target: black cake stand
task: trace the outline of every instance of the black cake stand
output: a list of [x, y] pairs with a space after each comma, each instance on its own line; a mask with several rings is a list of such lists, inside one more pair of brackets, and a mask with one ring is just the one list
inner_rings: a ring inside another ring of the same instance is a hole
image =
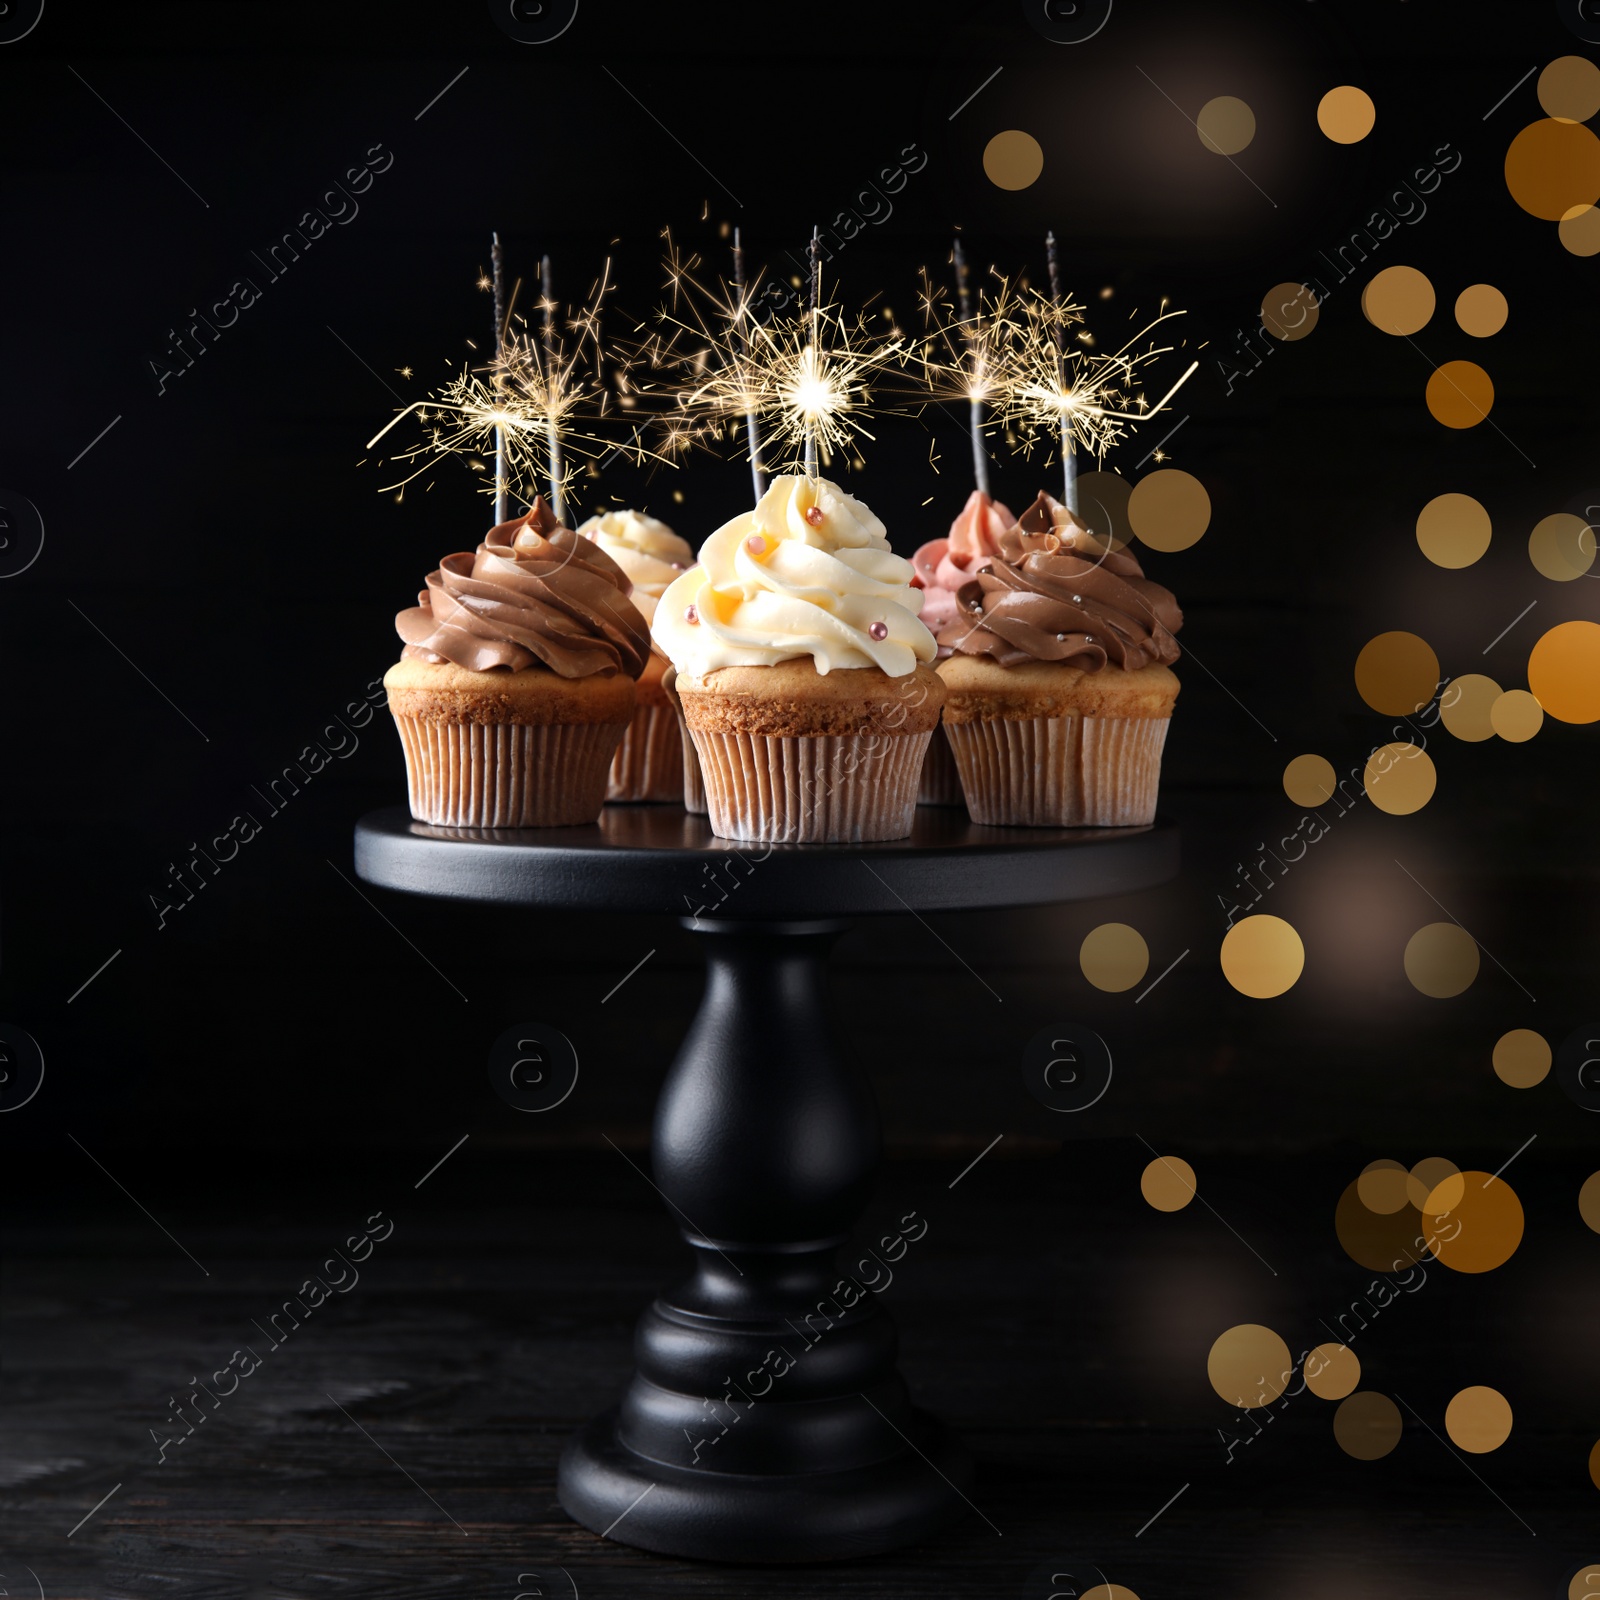
[[[920, 807], [911, 837], [895, 842], [838, 846], [737, 844], [714, 837], [705, 819], [672, 807], [608, 807], [594, 826], [496, 832], [431, 828], [398, 807], [367, 816], [356, 828], [356, 871], [370, 883], [422, 895], [554, 909], [674, 914], [703, 938], [709, 975], [698, 1013], [661, 1091], [653, 1125], [653, 1177], [695, 1255], [691, 1273], [644, 1312], [636, 1334], [637, 1369], [618, 1406], [595, 1418], [569, 1442], [559, 1468], [559, 1502], [582, 1525], [627, 1544], [670, 1555], [745, 1562], [832, 1560], [874, 1554], [917, 1541], [964, 1512], [973, 1469], [967, 1450], [936, 1419], [914, 1408], [895, 1364], [896, 1332], [855, 1269], [833, 1258], [864, 1209], [880, 1165], [879, 1117], [868, 1081], [836, 1051], [825, 1022], [825, 964], [831, 943], [854, 917], [1041, 904], [1125, 893], [1170, 879], [1179, 864], [1176, 827], [1066, 830], [978, 827], [957, 810]], [[880, 1254], [906, 1248], [886, 1237]]]

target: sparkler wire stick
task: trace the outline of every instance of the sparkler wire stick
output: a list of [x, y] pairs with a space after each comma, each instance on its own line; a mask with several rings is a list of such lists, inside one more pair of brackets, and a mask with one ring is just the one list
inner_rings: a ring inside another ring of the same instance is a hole
[[[1077, 465], [1069, 418], [1063, 411], [1060, 430], [1063, 478], [1063, 505], [1075, 513], [1077, 509], [1076, 500]], [[1055, 236], [1052, 230], [1047, 233], [1046, 246], [1048, 270], [1052, 302], [1057, 313], [1064, 318], [1062, 294]], [[1063, 394], [1067, 393], [1066, 384], [1065, 334], [1064, 320], [1058, 320], [1055, 331], [1059, 383]]]
[[[497, 231], [492, 236], [491, 250], [494, 326], [493, 356], [497, 377], [503, 354], [506, 314], [504, 298], [503, 255]], [[508, 491], [504, 429], [498, 425], [495, 430], [495, 524], [504, 523], [508, 517]]]
[[[746, 299], [746, 284], [745, 263], [740, 231], [736, 226], [734, 232], [733, 255], [735, 286], [739, 319], [738, 324], [738, 348], [741, 356], [748, 356], [748, 337], [744, 330], [744, 318], [749, 314]], [[761, 450], [760, 434], [755, 410], [753, 406], [745, 411], [749, 456], [755, 500], [758, 504], [767, 489]]]
[[[818, 318], [820, 299], [820, 283], [821, 261], [819, 231], [815, 225], [808, 252], [809, 262], [809, 300], [808, 313], [811, 365], [815, 372], [818, 357]], [[815, 421], [808, 418], [804, 446], [804, 464], [806, 477], [814, 481], [817, 476], [817, 446]]]
[[[978, 329], [973, 319], [968, 265], [959, 235], [954, 239], [953, 254], [960, 314], [971, 360], [976, 362]], [[988, 456], [983, 442], [983, 403], [975, 388], [969, 397], [969, 414], [971, 426], [974, 479], [976, 488], [987, 497], [990, 488]]]
[[[553, 384], [556, 369], [555, 306], [552, 288], [551, 260], [548, 254], [541, 257], [541, 292], [543, 303], [543, 339], [547, 384]], [[553, 407], [548, 413], [547, 437], [551, 509], [558, 522], [565, 524], [565, 506], [562, 485], [563, 464], [560, 434], [556, 413]]]

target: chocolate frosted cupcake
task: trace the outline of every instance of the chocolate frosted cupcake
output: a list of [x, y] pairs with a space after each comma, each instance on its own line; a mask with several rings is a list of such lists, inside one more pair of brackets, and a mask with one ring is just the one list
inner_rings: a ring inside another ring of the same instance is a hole
[[[913, 584], [924, 591], [921, 621], [936, 634], [957, 618], [957, 593], [969, 580], [977, 566], [999, 555], [998, 537], [1016, 520], [1005, 506], [975, 488], [945, 538], [932, 540], [920, 547], [912, 557], [914, 571]], [[918, 797], [919, 804], [963, 806], [964, 800], [958, 771], [942, 726], [933, 733], [922, 769]], [[939, 646], [940, 659], [951, 654], [949, 646]]]
[[1182, 615], [1170, 591], [1146, 578], [1132, 553], [1112, 549], [1082, 526], [1066, 508], [1042, 492], [1018, 521], [998, 538], [999, 551], [957, 593], [957, 617], [938, 634], [951, 653], [938, 669], [948, 689], [943, 718], [972, 818], [980, 823], [1070, 826], [1146, 824], [1154, 817], [1161, 755], [1179, 683], [1167, 666], [1177, 658]]
[[405, 751], [412, 813], [420, 821], [458, 827], [510, 828], [584, 823], [599, 817], [609, 768], [633, 714], [635, 681], [650, 652], [647, 624], [629, 598], [630, 580], [600, 547], [559, 524], [540, 498], [527, 515], [492, 528], [476, 551], [448, 555], [428, 578], [417, 606], [399, 613], [395, 625], [406, 647], [383, 681]]
[[[606, 793], [607, 801], [680, 801], [685, 795], [685, 744], [678, 714], [662, 682], [670, 663], [658, 647], [654, 647], [635, 686], [635, 712], [611, 766]], [[632, 584], [631, 598], [649, 626], [661, 594], [694, 560], [691, 546], [663, 522], [634, 510], [611, 510], [589, 519], [576, 530], [604, 550], [624, 572]]]

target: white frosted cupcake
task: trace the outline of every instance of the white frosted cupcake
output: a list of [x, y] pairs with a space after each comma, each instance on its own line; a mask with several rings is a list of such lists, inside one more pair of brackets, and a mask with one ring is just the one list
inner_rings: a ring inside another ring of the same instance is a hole
[[918, 617], [923, 595], [911, 586], [912, 565], [891, 551], [883, 525], [864, 504], [826, 480], [782, 475], [774, 480], [758, 505], [712, 533], [700, 551], [699, 565], [677, 578], [660, 598], [652, 629], [654, 641], [673, 662], [684, 719], [699, 755], [712, 830], [725, 838], [787, 842], [853, 841], [904, 837], [911, 829], [921, 764], [944, 697], [943, 683], [933, 669], [936, 641]]
[[[681, 801], [685, 790], [685, 747], [677, 714], [661, 681], [669, 662], [656, 646], [635, 686], [635, 713], [610, 768], [606, 797], [608, 801]], [[659, 597], [694, 561], [691, 546], [662, 521], [632, 509], [606, 511], [585, 521], [576, 532], [600, 546], [632, 582], [631, 598], [647, 623], [652, 622]]]

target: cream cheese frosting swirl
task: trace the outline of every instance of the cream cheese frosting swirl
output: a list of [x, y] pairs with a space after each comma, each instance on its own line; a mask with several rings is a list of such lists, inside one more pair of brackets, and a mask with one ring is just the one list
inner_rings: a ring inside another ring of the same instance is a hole
[[473, 671], [512, 670], [541, 665], [568, 679], [620, 671], [637, 678], [649, 654], [647, 625], [629, 597], [631, 584], [622, 569], [595, 543], [558, 524], [541, 497], [527, 514], [492, 528], [476, 551], [448, 555], [428, 578], [416, 606], [397, 614], [396, 629], [405, 643], [402, 659], [453, 664]]
[[1182, 625], [1182, 614], [1170, 590], [1146, 578], [1133, 554], [1108, 548], [1052, 497], [1042, 492], [1014, 526], [1000, 536], [998, 557], [979, 566], [975, 577], [958, 591], [958, 616], [940, 632], [939, 643], [957, 653], [990, 656], [1003, 667], [1034, 661], [1059, 661], [1089, 672], [1111, 665], [1128, 670], [1174, 662], [1180, 653], [1174, 635]]
[[[957, 592], [973, 577], [976, 566], [999, 555], [998, 538], [1015, 520], [1007, 507], [975, 488], [945, 538], [932, 540], [920, 547], [912, 557], [917, 580], [926, 593], [920, 617], [935, 634], [954, 620], [957, 614]], [[948, 656], [950, 649], [942, 645], [938, 654]]]
[[659, 600], [652, 635], [680, 673], [700, 678], [723, 667], [768, 665], [809, 655], [821, 675], [835, 668], [877, 667], [890, 677], [903, 677], [936, 657], [935, 639], [919, 618], [923, 594], [911, 587], [912, 563], [892, 552], [883, 525], [867, 506], [827, 480], [784, 475], [775, 478], [754, 510], [736, 517], [708, 537], [699, 554], [699, 565], [675, 580]]
[[661, 520], [631, 509], [618, 509], [598, 514], [585, 521], [576, 531], [602, 548], [628, 577], [632, 585], [632, 601], [648, 622], [652, 621], [658, 600], [669, 584], [694, 562], [690, 544]]

